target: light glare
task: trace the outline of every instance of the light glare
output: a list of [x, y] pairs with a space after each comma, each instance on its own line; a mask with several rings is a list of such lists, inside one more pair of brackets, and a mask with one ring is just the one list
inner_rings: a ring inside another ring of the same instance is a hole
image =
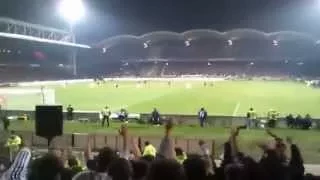
[[60, 7], [59, 11], [60, 11], [61, 16], [62, 16], [70, 23], [74, 23], [78, 21], [82, 18], [84, 17], [85, 11], [85, 9], [82, 0], [61, 0]]

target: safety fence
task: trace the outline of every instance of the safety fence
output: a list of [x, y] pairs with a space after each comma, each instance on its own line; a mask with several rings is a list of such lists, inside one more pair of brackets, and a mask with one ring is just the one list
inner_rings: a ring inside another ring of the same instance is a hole
[[[76, 133], [71, 134], [65, 134], [62, 136], [57, 137], [53, 139], [50, 145], [53, 148], [72, 148], [76, 150], [82, 151], [86, 149], [89, 141], [91, 148], [95, 150], [106, 146], [111, 147], [118, 150], [121, 150], [123, 146], [123, 141], [121, 137], [117, 135], [111, 134], [94, 134]], [[35, 135], [35, 133], [30, 131], [20, 131], [16, 133], [21, 136], [26, 144], [29, 146], [39, 148], [47, 148], [47, 140], [44, 138]], [[190, 139], [182, 137], [175, 137], [174, 139], [176, 147], [180, 147], [188, 153], [195, 153], [201, 151], [198, 145], [199, 139], [194, 138]], [[139, 136], [143, 142], [148, 141], [154, 145], [155, 147], [159, 147], [162, 137], [160, 136]], [[206, 141], [211, 149], [213, 140], [208, 139], [204, 139], [205, 143]]]

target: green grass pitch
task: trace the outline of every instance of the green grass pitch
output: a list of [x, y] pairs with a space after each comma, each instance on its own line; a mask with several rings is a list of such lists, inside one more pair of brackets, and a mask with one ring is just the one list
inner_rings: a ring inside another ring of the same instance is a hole
[[[250, 107], [254, 107], [259, 116], [265, 116], [267, 112], [270, 108], [277, 110], [283, 117], [289, 113], [306, 115], [306, 113], [310, 113], [312, 117], [320, 117], [320, 89], [311, 88], [302, 83], [288, 82], [260, 81], [227, 81], [215, 82], [213, 86], [204, 87], [202, 82], [191, 81], [177, 82], [172, 82], [171, 86], [168, 85], [167, 81], [159, 82], [152, 81], [138, 86], [136, 82], [118, 82], [119, 88], [114, 87], [114, 82], [108, 82], [100, 86], [93, 86], [87, 83], [68, 85], [65, 87], [58, 85], [47, 88], [54, 88], [56, 93], [56, 102], [65, 105], [72, 104], [76, 110], [91, 110], [100, 111], [105, 105], [109, 105], [114, 112], [121, 108], [125, 108], [132, 113], [150, 113], [153, 107], [158, 108], [161, 114], [196, 114], [200, 107], [205, 107], [210, 115], [227, 115], [244, 116], [247, 111]], [[307, 163], [320, 163], [320, 155], [319, 150], [320, 138], [318, 138], [320, 132], [313, 130], [308, 131], [285, 129], [278, 129], [274, 131], [283, 137], [291, 135], [301, 148]], [[212, 127], [203, 129], [197, 127], [181, 126], [175, 128], [174, 136], [216, 139], [218, 150], [222, 148], [222, 143], [227, 140], [229, 129]], [[259, 150], [251, 143], [257, 140], [265, 140], [266, 136], [264, 130], [244, 130], [241, 134], [240, 139], [242, 150], [251, 154], [259, 154]], [[115, 133], [120, 124], [113, 124], [111, 129], [103, 129], [94, 124], [65, 123], [65, 132], [96, 132]], [[137, 135], [141, 135], [145, 136], [152, 135], [160, 136], [163, 132], [163, 128], [153, 127], [131, 123], [129, 125], [132, 132]], [[34, 101], [35, 96], [26, 96], [23, 98], [16, 98], [9, 103], [14, 107], [30, 109], [35, 108], [26, 102]], [[33, 130], [34, 126], [32, 122], [23, 123], [19, 122], [14, 122], [11, 127], [17, 130]]]
[[231, 81], [215, 82], [213, 86], [204, 87], [202, 82], [188, 81], [190, 82], [173, 82], [169, 88], [167, 81], [162, 82], [149, 82], [146, 86], [142, 84], [139, 87], [136, 82], [119, 82], [119, 88], [114, 88], [114, 82], [108, 82], [104, 85], [91, 87], [87, 84], [81, 84], [69, 85], [65, 88], [60, 86], [56, 88], [56, 102], [65, 105], [72, 104], [76, 110], [101, 110], [105, 105], [109, 105], [112, 110], [116, 111], [123, 107], [133, 113], [149, 113], [154, 106], [163, 114], [196, 114], [200, 107], [205, 107], [210, 115], [238, 115], [243, 116], [250, 107], [254, 107], [259, 116], [265, 116], [267, 112], [270, 108], [277, 110], [283, 116], [289, 113], [300, 114], [304, 115], [309, 112], [313, 117], [320, 117], [320, 89], [311, 88], [302, 83], [288, 82], [249, 81]]

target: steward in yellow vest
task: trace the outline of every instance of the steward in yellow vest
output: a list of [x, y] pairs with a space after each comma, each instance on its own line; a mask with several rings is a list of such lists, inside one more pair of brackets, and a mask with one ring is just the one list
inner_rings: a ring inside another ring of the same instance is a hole
[[151, 156], [156, 157], [156, 153], [157, 153], [156, 149], [152, 144], [151, 145], [149, 141], [147, 141], [146, 140], [145, 145], [143, 152], [143, 156]]

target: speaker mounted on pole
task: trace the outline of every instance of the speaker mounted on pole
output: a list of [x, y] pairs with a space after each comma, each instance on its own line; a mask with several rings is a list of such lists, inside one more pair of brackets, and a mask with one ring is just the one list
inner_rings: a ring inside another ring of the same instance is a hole
[[48, 141], [48, 148], [50, 144], [52, 139], [57, 136], [61, 136], [63, 133], [63, 107], [60, 105], [37, 105], [35, 108], [35, 116], [36, 124], [35, 122], [36, 135], [42, 137], [46, 138]]

